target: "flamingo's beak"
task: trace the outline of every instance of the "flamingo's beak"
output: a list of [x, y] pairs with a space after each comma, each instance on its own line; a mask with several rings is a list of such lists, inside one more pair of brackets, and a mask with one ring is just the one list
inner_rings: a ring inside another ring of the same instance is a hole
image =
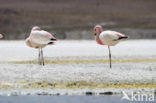
[[57, 41], [57, 39], [55, 38], [51, 38], [52, 41]]
[[128, 36], [122, 36], [124, 37], [120, 37], [119, 40], [123, 41], [128, 39]]
[[94, 33], [95, 37], [97, 33], [96, 32], [95, 30]]
[[124, 39], [126, 40], [127, 38], [128, 40], [128, 36], [124, 36], [124, 37], [121, 38]]

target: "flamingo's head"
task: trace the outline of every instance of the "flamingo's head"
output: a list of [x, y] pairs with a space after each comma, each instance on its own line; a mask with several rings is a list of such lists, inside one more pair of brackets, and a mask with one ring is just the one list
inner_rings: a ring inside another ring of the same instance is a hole
[[3, 38], [3, 36], [4, 35], [0, 34], [0, 38]]
[[97, 36], [95, 35], [100, 34], [103, 30], [101, 25], [96, 25], [94, 28], [94, 35]]
[[39, 30], [41, 30], [40, 27], [36, 26], [35, 25], [32, 29], [32, 31]]

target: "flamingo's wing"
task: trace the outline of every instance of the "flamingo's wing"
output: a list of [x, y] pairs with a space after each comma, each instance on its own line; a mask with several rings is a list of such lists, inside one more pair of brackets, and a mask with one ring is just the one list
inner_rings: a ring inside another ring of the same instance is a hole
[[121, 40], [122, 38], [126, 38], [128, 37], [118, 32], [114, 31], [106, 30], [108, 31], [104, 31], [100, 34], [101, 38], [105, 39], [107, 41], [111, 41], [109, 42], [114, 41]]
[[104, 44], [112, 46], [118, 43], [118, 41], [113, 41], [119, 38], [116, 34], [115, 36], [116, 32], [112, 31], [103, 31], [100, 35], [99, 37]]
[[54, 38], [49, 32], [45, 31], [41, 30], [43, 31], [32, 31], [30, 37], [32, 39], [29, 39], [35, 43], [40, 44], [48, 44], [48, 43], [53, 41], [50, 39]]

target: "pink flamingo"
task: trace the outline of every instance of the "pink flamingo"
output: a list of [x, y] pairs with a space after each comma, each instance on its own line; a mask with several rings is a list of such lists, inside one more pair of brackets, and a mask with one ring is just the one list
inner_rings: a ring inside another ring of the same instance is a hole
[[40, 27], [36, 26], [32, 28], [30, 35], [26, 40], [26, 44], [30, 47], [34, 48], [39, 49], [39, 51], [38, 60], [40, 65], [44, 65], [45, 63], [44, 64], [43, 52], [42, 48], [43, 48], [48, 45], [53, 44], [55, 43], [56, 39], [52, 34], [46, 31], [40, 29]]
[[129, 37], [127, 36], [126, 36], [120, 33], [115, 31], [111, 31], [109, 30], [103, 31], [102, 26], [98, 25], [97, 24], [94, 28], [94, 33], [96, 40], [97, 43], [101, 45], [107, 45], [108, 47], [109, 53], [110, 67], [111, 69], [112, 65], [111, 60], [111, 55], [110, 46], [114, 46], [121, 41], [126, 39]]
[[2, 36], [4, 35], [0, 34], [0, 39], [4, 37]]

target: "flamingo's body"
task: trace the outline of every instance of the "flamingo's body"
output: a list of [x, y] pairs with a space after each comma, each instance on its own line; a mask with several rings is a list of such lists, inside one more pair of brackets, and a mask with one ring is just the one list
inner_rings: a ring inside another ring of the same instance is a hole
[[119, 43], [119, 42], [128, 38], [128, 37], [120, 33], [115, 31], [111, 31], [109, 30], [103, 31], [102, 27], [100, 25], [96, 25], [94, 28], [94, 33], [96, 40], [97, 43], [101, 45], [107, 45], [109, 50], [110, 65], [110, 69], [111, 67], [111, 59], [110, 46], [114, 46]]
[[4, 37], [2, 36], [4, 35], [0, 34], [0, 39]]
[[42, 48], [43, 48], [49, 44], [54, 44], [54, 43], [56, 40], [56, 38], [50, 33], [46, 31], [42, 30], [37, 26], [36, 26], [32, 28], [30, 35], [26, 40], [26, 44], [30, 47], [34, 48], [38, 48], [39, 50], [39, 63], [40, 65], [44, 65], [43, 53]]

